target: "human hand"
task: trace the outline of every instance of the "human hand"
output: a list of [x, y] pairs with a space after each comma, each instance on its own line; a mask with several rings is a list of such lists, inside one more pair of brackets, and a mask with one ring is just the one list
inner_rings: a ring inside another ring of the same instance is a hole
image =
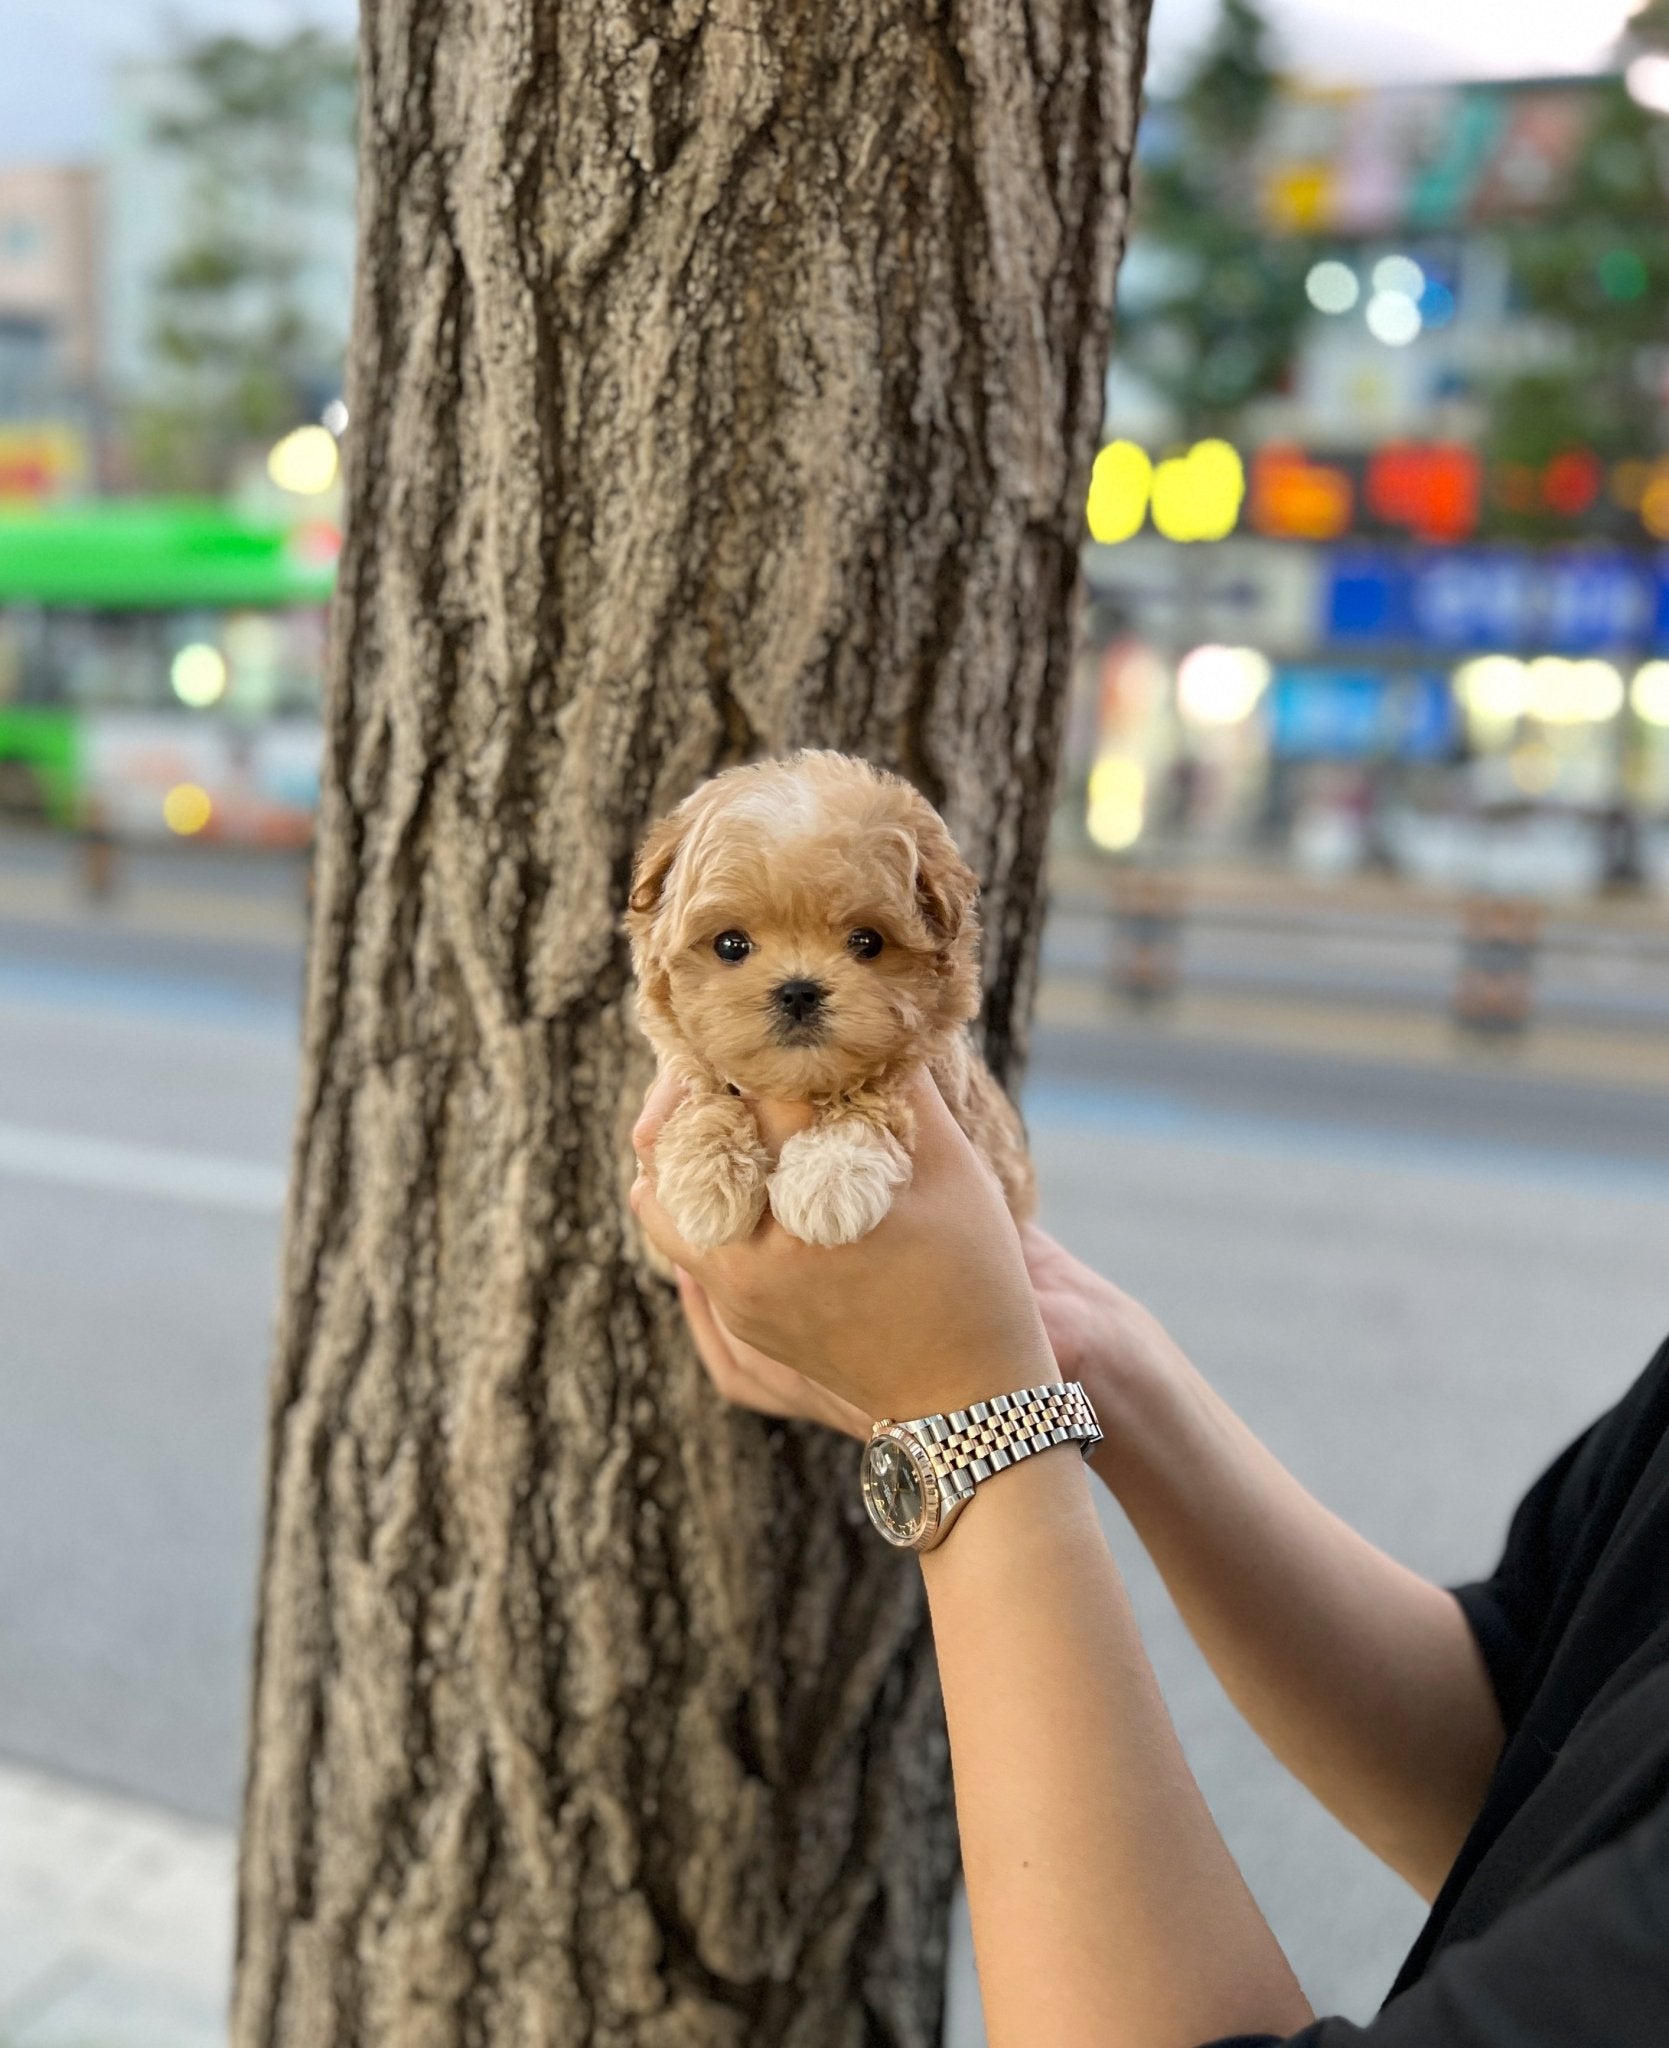
[[[968, 1405], [979, 1398], [1059, 1378], [1026, 1272], [1020, 1241], [997, 1180], [956, 1124], [927, 1071], [920, 1070], [908, 1090], [916, 1126], [912, 1179], [881, 1224], [851, 1245], [805, 1246], [767, 1215], [749, 1240], [700, 1253], [681, 1240], [655, 1195], [653, 1155], [657, 1133], [679, 1097], [676, 1085], [657, 1082], [632, 1135], [641, 1166], [631, 1205], [651, 1242], [699, 1286], [727, 1334], [771, 1361], [783, 1361], [863, 1416], [910, 1417]], [[760, 1101], [754, 1105], [764, 1142], [773, 1151], [810, 1117], [806, 1107]]]
[[701, 1285], [680, 1268], [676, 1277], [679, 1296], [697, 1353], [716, 1390], [727, 1400], [766, 1415], [817, 1422], [866, 1442], [872, 1431], [871, 1418], [818, 1383], [735, 1337], [725, 1326]]
[[1139, 1302], [1072, 1255], [1038, 1225], [1029, 1222], [1019, 1227], [1026, 1265], [1050, 1344], [1064, 1378], [1081, 1380], [1105, 1427], [1112, 1423], [1120, 1407], [1140, 1386], [1187, 1370], [1187, 1358], [1157, 1319]]

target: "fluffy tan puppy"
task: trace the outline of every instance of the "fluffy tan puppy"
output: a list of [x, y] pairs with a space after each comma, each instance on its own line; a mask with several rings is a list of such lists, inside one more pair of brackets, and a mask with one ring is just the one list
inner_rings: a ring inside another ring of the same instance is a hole
[[[966, 1034], [979, 1003], [977, 885], [939, 815], [909, 783], [855, 758], [820, 750], [724, 771], [651, 828], [637, 856], [626, 921], [638, 984], [638, 1015], [661, 1065], [689, 1090], [656, 1142], [657, 1193], [685, 1240], [703, 1250], [749, 1236], [768, 1201], [781, 1226], [805, 1242], [834, 1246], [856, 1240], [878, 1224], [911, 1174], [912, 1119], [902, 1090], [912, 1068], [925, 1061], [960, 1125], [996, 1172], [1017, 1218], [1035, 1207], [1034, 1179], [1017, 1116]], [[810, 1102], [813, 1124], [787, 1140], [773, 1169], [749, 1106], [752, 1096]]]

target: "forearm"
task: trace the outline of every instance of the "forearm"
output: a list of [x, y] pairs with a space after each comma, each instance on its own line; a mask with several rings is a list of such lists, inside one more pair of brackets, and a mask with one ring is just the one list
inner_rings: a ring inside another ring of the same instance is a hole
[[1128, 1376], [1116, 1393], [1099, 1395], [1106, 1439], [1095, 1461], [1158, 1567], [1182, 1616], [1237, 1706], [1271, 1749], [1348, 1828], [1428, 1899], [1435, 1894], [1481, 1801], [1503, 1737], [1500, 1719], [1477, 1646], [1453, 1597], [1379, 1551], [1308, 1494], [1178, 1353], [1167, 1370]]
[[1174, 1735], [1095, 1515], [1080, 1458], [1068, 1447], [1026, 1461], [981, 1490], [941, 1549], [923, 1558], [950, 1732], [960, 1832], [987, 2027], [991, 2048], [1183, 2048], [1241, 2031], [1292, 2032], [1312, 2015], [1212, 1821]]

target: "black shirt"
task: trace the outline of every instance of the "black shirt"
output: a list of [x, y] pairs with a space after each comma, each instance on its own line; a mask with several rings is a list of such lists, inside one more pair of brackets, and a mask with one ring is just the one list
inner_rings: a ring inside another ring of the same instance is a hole
[[1380, 2013], [1365, 2027], [1337, 2018], [1318, 2019], [1282, 2044], [1272, 2035], [1236, 2035], [1207, 2048], [1669, 2048], [1669, 1341], [1625, 1397], [1558, 1457], [1516, 1509], [1501, 1562], [1490, 1579], [1452, 1588], [1478, 1638], [1508, 1734], [1482, 1808]]

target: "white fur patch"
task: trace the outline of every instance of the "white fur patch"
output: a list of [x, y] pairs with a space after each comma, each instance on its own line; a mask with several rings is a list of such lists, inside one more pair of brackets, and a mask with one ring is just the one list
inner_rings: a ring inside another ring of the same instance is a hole
[[810, 782], [787, 774], [771, 777], [755, 787], [738, 793], [725, 808], [724, 815], [760, 825], [764, 830], [781, 843], [812, 834], [822, 822], [822, 810], [817, 791]]
[[787, 1232], [804, 1242], [829, 1247], [853, 1242], [873, 1229], [889, 1212], [895, 1193], [911, 1180], [911, 1160], [892, 1136], [856, 1118], [827, 1123], [787, 1137], [767, 1186], [772, 1213]]

